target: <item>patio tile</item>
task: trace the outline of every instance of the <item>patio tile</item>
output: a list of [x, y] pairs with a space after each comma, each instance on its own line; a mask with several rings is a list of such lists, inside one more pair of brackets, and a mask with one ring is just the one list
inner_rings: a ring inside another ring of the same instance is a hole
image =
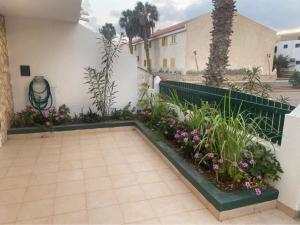
[[191, 211], [200, 209], [204, 209], [205, 207], [194, 194], [190, 193], [186, 193], [184, 194], [176, 195], [177, 200], [178, 198], [178, 202], [180, 202], [187, 211]]
[[62, 196], [78, 194], [83, 193], [85, 192], [85, 188], [84, 181], [80, 180], [82, 181], [72, 181], [68, 182], [58, 183], [56, 189], [56, 196]]
[[38, 174], [51, 173], [58, 172], [58, 163], [38, 163], [40, 164], [36, 164], [33, 171], [34, 174]]
[[78, 195], [74, 195], [59, 197], [55, 199], [54, 212], [55, 215], [60, 214], [78, 211], [87, 209], [86, 208], [86, 199], [84, 194], [80, 194]]
[[138, 202], [130, 203], [123, 204], [120, 206], [123, 214], [124, 215], [124, 219], [126, 223], [130, 223], [138, 221], [150, 219], [155, 218], [155, 214], [148, 201], [142, 201]]
[[137, 178], [137, 182], [140, 184], [142, 184], [153, 183], [162, 181], [161, 177], [160, 177], [156, 171], [148, 171], [144, 172], [140, 172], [135, 174]]
[[23, 201], [23, 199], [26, 189], [24, 188], [19, 188], [21, 189], [16, 189], [4, 190], [0, 191], [0, 205], [16, 203], [19, 203]]
[[131, 171], [130, 167], [126, 164], [120, 164], [116, 165], [110, 165], [106, 168], [108, 168], [108, 173], [110, 176], [119, 175], [127, 174], [131, 173]]
[[152, 198], [156, 198], [161, 197], [172, 195], [172, 193], [166, 184], [162, 182], [157, 182], [159, 183], [142, 184], [141, 186], [145, 194], [148, 199]]
[[164, 216], [180, 213], [186, 211], [186, 210], [181, 202], [180, 203], [176, 197], [177, 196], [171, 196], [167, 197], [152, 199], [150, 201], [151, 206], [154, 210], [157, 216], [161, 217]]
[[96, 158], [84, 159], [82, 160], [82, 164], [83, 168], [87, 168], [100, 166], [104, 166], [105, 165], [105, 161], [104, 160], [101, 156]]
[[46, 217], [49, 216], [53, 215], [53, 213], [54, 199], [45, 199], [47, 200], [42, 200], [24, 203], [19, 211], [17, 219], [19, 220], [23, 220]]
[[115, 193], [119, 203], [135, 202], [138, 201], [145, 200], [146, 198], [144, 193], [142, 189], [138, 186], [129, 186], [131, 187], [126, 187], [118, 189], [115, 189]]
[[160, 218], [160, 222], [163, 224], [195, 224], [194, 220], [189, 213], [185, 212], [185, 213], [176, 214], [168, 216], [162, 217]]
[[26, 187], [29, 183], [30, 179], [30, 176], [28, 175], [24, 176], [16, 177], [10, 177], [4, 178], [0, 180], [0, 190], [4, 190], [13, 189], [22, 188]]
[[53, 223], [56, 224], [88, 224], [88, 215], [87, 211], [80, 211], [76, 212], [68, 213], [65, 214], [55, 215], [53, 219]]
[[27, 189], [24, 197], [24, 201], [31, 201], [40, 200], [44, 199], [51, 198], [55, 197], [56, 185], [57, 184], [50, 184], [50, 185], [32, 186]]
[[14, 223], [12, 222], [16, 221], [18, 211], [19, 211], [21, 205], [19, 204], [11, 204], [7, 205], [0, 205], [0, 223]]
[[137, 176], [136, 178], [135, 174], [123, 174], [125, 175], [111, 176], [112, 183], [114, 188], [118, 188], [131, 186], [136, 185], [138, 184], [137, 180]]
[[30, 180], [29, 185], [39, 185], [48, 184], [52, 184], [57, 182], [57, 173], [48, 173], [44, 174], [36, 174], [32, 175]]
[[206, 209], [201, 209], [203, 210], [198, 210], [189, 212], [190, 215], [193, 219], [196, 224], [221, 224], [223, 223], [219, 221]]
[[61, 171], [57, 173], [57, 181], [60, 182], [75, 181], [79, 180], [83, 180], [84, 177], [83, 172], [81, 169], [77, 169], [75, 170], [71, 170]]
[[119, 206], [117, 205], [113, 205], [115, 206], [110, 206], [93, 209], [92, 209], [88, 211], [89, 221], [90, 224], [123, 224], [124, 220]]
[[138, 221], [130, 223], [126, 223], [129, 225], [129, 224], [132, 225], [158, 225], [162, 223], [160, 222], [159, 218], [152, 218], [154, 219], [150, 219]]
[[86, 191], [88, 192], [100, 190], [104, 190], [111, 189], [113, 185], [110, 177], [98, 177], [100, 178], [85, 179], [85, 183]]
[[176, 180], [179, 179], [177, 175], [169, 168], [165, 168], [165, 169], [158, 170], [157, 172], [164, 181], [172, 180]]
[[82, 164], [81, 160], [72, 160], [68, 161], [61, 161], [59, 164], [59, 171], [71, 170], [82, 169]]
[[51, 216], [48, 217], [40, 218], [28, 220], [17, 221], [16, 224], [41, 224], [39, 225], [44, 224], [52, 224], [53, 221], [53, 217]]
[[22, 166], [18, 167], [10, 167], [7, 172], [6, 176], [9, 177], [14, 177], [26, 175], [30, 175], [32, 173], [33, 169], [33, 167], [31, 166]]
[[102, 191], [91, 192], [86, 194], [87, 202], [87, 207], [88, 209], [95, 208], [103, 207], [107, 206], [114, 205], [118, 204], [117, 198], [114, 191], [112, 190], [100, 190]]
[[189, 193], [190, 191], [181, 180], [170, 180], [165, 182], [173, 194], [178, 194]]
[[102, 177], [107, 177], [108, 175], [108, 171], [106, 166], [98, 166], [100, 167], [87, 168], [83, 170], [85, 179], [91, 178]]

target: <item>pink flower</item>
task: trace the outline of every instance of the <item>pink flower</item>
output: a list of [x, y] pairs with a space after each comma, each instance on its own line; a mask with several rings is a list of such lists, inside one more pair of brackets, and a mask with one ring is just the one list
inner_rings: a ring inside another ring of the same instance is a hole
[[188, 142], [188, 138], [184, 138], [184, 140], [183, 140], [186, 145]]
[[49, 111], [45, 111], [44, 116], [47, 120], [49, 117]]
[[213, 167], [214, 170], [219, 170], [219, 165], [218, 164], [214, 164]]
[[176, 137], [176, 139], [180, 138], [180, 134], [178, 133], [177, 132], [174, 136], [175, 139]]
[[200, 158], [201, 154], [198, 152], [196, 152], [194, 156], [195, 160], [196, 159]]
[[191, 133], [191, 135], [197, 135], [198, 133], [198, 132], [195, 128]]
[[255, 188], [256, 195], [259, 196], [263, 193], [262, 192], [260, 188]]
[[210, 152], [211, 153], [207, 153], [207, 157], [209, 158], [213, 158], [214, 157], [214, 153]]
[[254, 164], [256, 163], [253, 159], [248, 162], [252, 165], [256, 165]]
[[206, 143], [205, 146], [205, 148], [208, 148], [209, 147], [209, 143]]
[[193, 138], [194, 141], [199, 141], [200, 139], [201, 138], [197, 135], [194, 135]]
[[247, 189], [251, 188], [251, 183], [248, 181], [247, 180], [244, 184], [244, 185]]

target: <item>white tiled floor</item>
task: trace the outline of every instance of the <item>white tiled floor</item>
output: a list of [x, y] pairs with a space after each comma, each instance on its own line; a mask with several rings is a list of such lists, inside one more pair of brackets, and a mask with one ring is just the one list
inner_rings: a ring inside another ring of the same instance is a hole
[[[220, 224], [201, 203], [167, 166], [152, 147], [148, 145], [134, 128], [125, 128], [123, 129], [100, 129], [53, 133], [52, 137], [41, 138], [41, 134], [11, 135], [7, 144], [0, 151], [0, 223], [4, 223], [73, 224], [173, 224]], [[231, 220], [226, 222], [232, 224], [261, 224], [276, 224], [298, 223], [276, 209], [252, 215]]]

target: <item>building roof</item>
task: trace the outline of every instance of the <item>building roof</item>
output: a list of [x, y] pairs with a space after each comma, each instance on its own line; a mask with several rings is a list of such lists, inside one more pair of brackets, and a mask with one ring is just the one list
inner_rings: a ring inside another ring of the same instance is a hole
[[82, 0], [23, 0], [0, 0], [0, 14], [3, 14], [5, 16], [20, 17], [40, 19], [56, 20], [72, 22], [78, 22], [80, 15], [81, 6]]
[[[150, 39], [154, 39], [162, 35], [173, 32], [184, 29], [186, 27], [187, 23], [194, 19], [190, 19], [171, 26], [167, 27], [163, 29], [160, 29], [153, 33], [152, 34], [150, 38]], [[143, 42], [143, 39], [139, 38], [138, 38], [134, 40], [133, 44], [137, 44]]]

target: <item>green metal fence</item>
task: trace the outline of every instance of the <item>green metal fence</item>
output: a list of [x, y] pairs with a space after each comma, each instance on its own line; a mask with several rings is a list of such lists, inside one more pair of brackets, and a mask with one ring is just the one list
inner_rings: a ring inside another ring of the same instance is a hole
[[173, 91], [177, 91], [176, 92], [179, 98], [183, 102], [187, 101], [196, 105], [200, 105], [202, 101], [206, 101], [210, 103], [215, 103], [219, 105], [224, 104], [224, 97], [231, 95], [230, 102], [233, 108], [239, 108], [240, 106], [241, 111], [244, 111], [254, 116], [260, 116], [264, 118], [263, 123], [260, 128], [262, 133], [272, 142], [280, 145], [281, 143], [283, 127], [285, 115], [291, 112], [295, 107], [290, 105], [278, 102], [252, 95], [229, 90], [225, 89], [212, 87], [201, 85], [172, 81], [161, 81], [160, 84], [160, 93], [164, 95], [170, 96]]

